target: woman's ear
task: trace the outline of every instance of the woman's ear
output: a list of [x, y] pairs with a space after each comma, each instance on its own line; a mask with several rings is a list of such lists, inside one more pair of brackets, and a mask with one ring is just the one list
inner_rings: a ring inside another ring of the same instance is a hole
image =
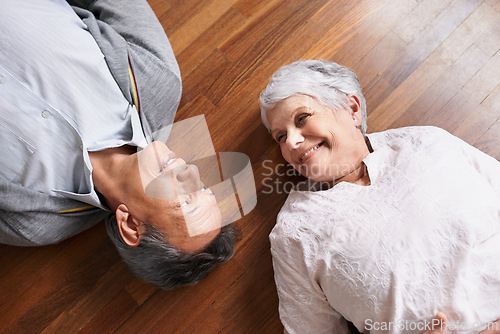
[[356, 123], [358, 128], [360, 126], [362, 118], [361, 108], [359, 99], [356, 95], [352, 94], [348, 94], [349, 106], [351, 110], [352, 116]]
[[140, 244], [141, 234], [145, 231], [144, 225], [142, 222], [133, 217], [128, 208], [125, 204], [120, 204], [116, 210], [116, 218], [118, 226], [119, 232], [124, 242], [128, 245], [132, 247], [136, 247]]
[[349, 105], [352, 111], [355, 113], [361, 110], [360, 106], [360, 102], [358, 97], [356, 95], [352, 94], [348, 94], [347, 96], [349, 101]]

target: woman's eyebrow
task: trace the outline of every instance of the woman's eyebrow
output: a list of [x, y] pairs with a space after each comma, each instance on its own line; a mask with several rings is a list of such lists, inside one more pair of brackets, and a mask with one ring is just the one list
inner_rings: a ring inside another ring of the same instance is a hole
[[277, 132], [282, 131], [281, 129], [275, 129], [271, 131], [271, 135], [274, 137], [275, 136]]
[[301, 106], [297, 108], [296, 108], [292, 114], [294, 116], [299, 112], [304, 110], [305, 111], [309, 111], [310, 109], [310, 107], [306, 106]]

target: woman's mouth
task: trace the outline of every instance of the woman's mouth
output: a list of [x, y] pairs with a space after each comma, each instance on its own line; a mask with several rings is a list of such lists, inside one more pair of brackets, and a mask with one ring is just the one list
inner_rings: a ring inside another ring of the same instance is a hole
[[300, 158], [300, 163], [302, 163], [311, 157], [313, 153], [319, 149], [324, 143], [325, 142], [322, 142], [312, 147], [303, 154]]

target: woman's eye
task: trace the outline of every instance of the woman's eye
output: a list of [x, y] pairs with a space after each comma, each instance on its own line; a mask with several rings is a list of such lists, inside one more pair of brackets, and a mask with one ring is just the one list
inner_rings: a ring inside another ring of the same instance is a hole
[[202, 187], [201, 191], [206, 191], [208, 189], [206, 187]]
[[190, 204], [189, 203], [188, 201], [187, 201], [183, 201], [185, 202], [180, 203], [180, 207], [184, 207]]
[[297, 117], [297, 121], [298, 125], [302, 124], [304, 120], [310, 116], [310, 114], [302, 114]]
[[279, 143], [281, 143], [285, 141], [286, 140], [286, 136], [284, 135], [279, 135], [276, 137], [276, 141]]

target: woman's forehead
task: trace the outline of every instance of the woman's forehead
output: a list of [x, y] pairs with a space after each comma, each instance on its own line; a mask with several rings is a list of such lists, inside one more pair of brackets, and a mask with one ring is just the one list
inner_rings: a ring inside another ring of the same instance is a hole
[[319, 105], [317, 101], [313, 98], [307, 95], [296, 95], [283, 100], [276, 104], [274, 108], [269, 111], [268, 116], [269, 123], [271, 127], [271, 132], [281, 125], [285, 124], [287, 122], [293, 122], [295, 114], [302, 112], [306, 112]]

